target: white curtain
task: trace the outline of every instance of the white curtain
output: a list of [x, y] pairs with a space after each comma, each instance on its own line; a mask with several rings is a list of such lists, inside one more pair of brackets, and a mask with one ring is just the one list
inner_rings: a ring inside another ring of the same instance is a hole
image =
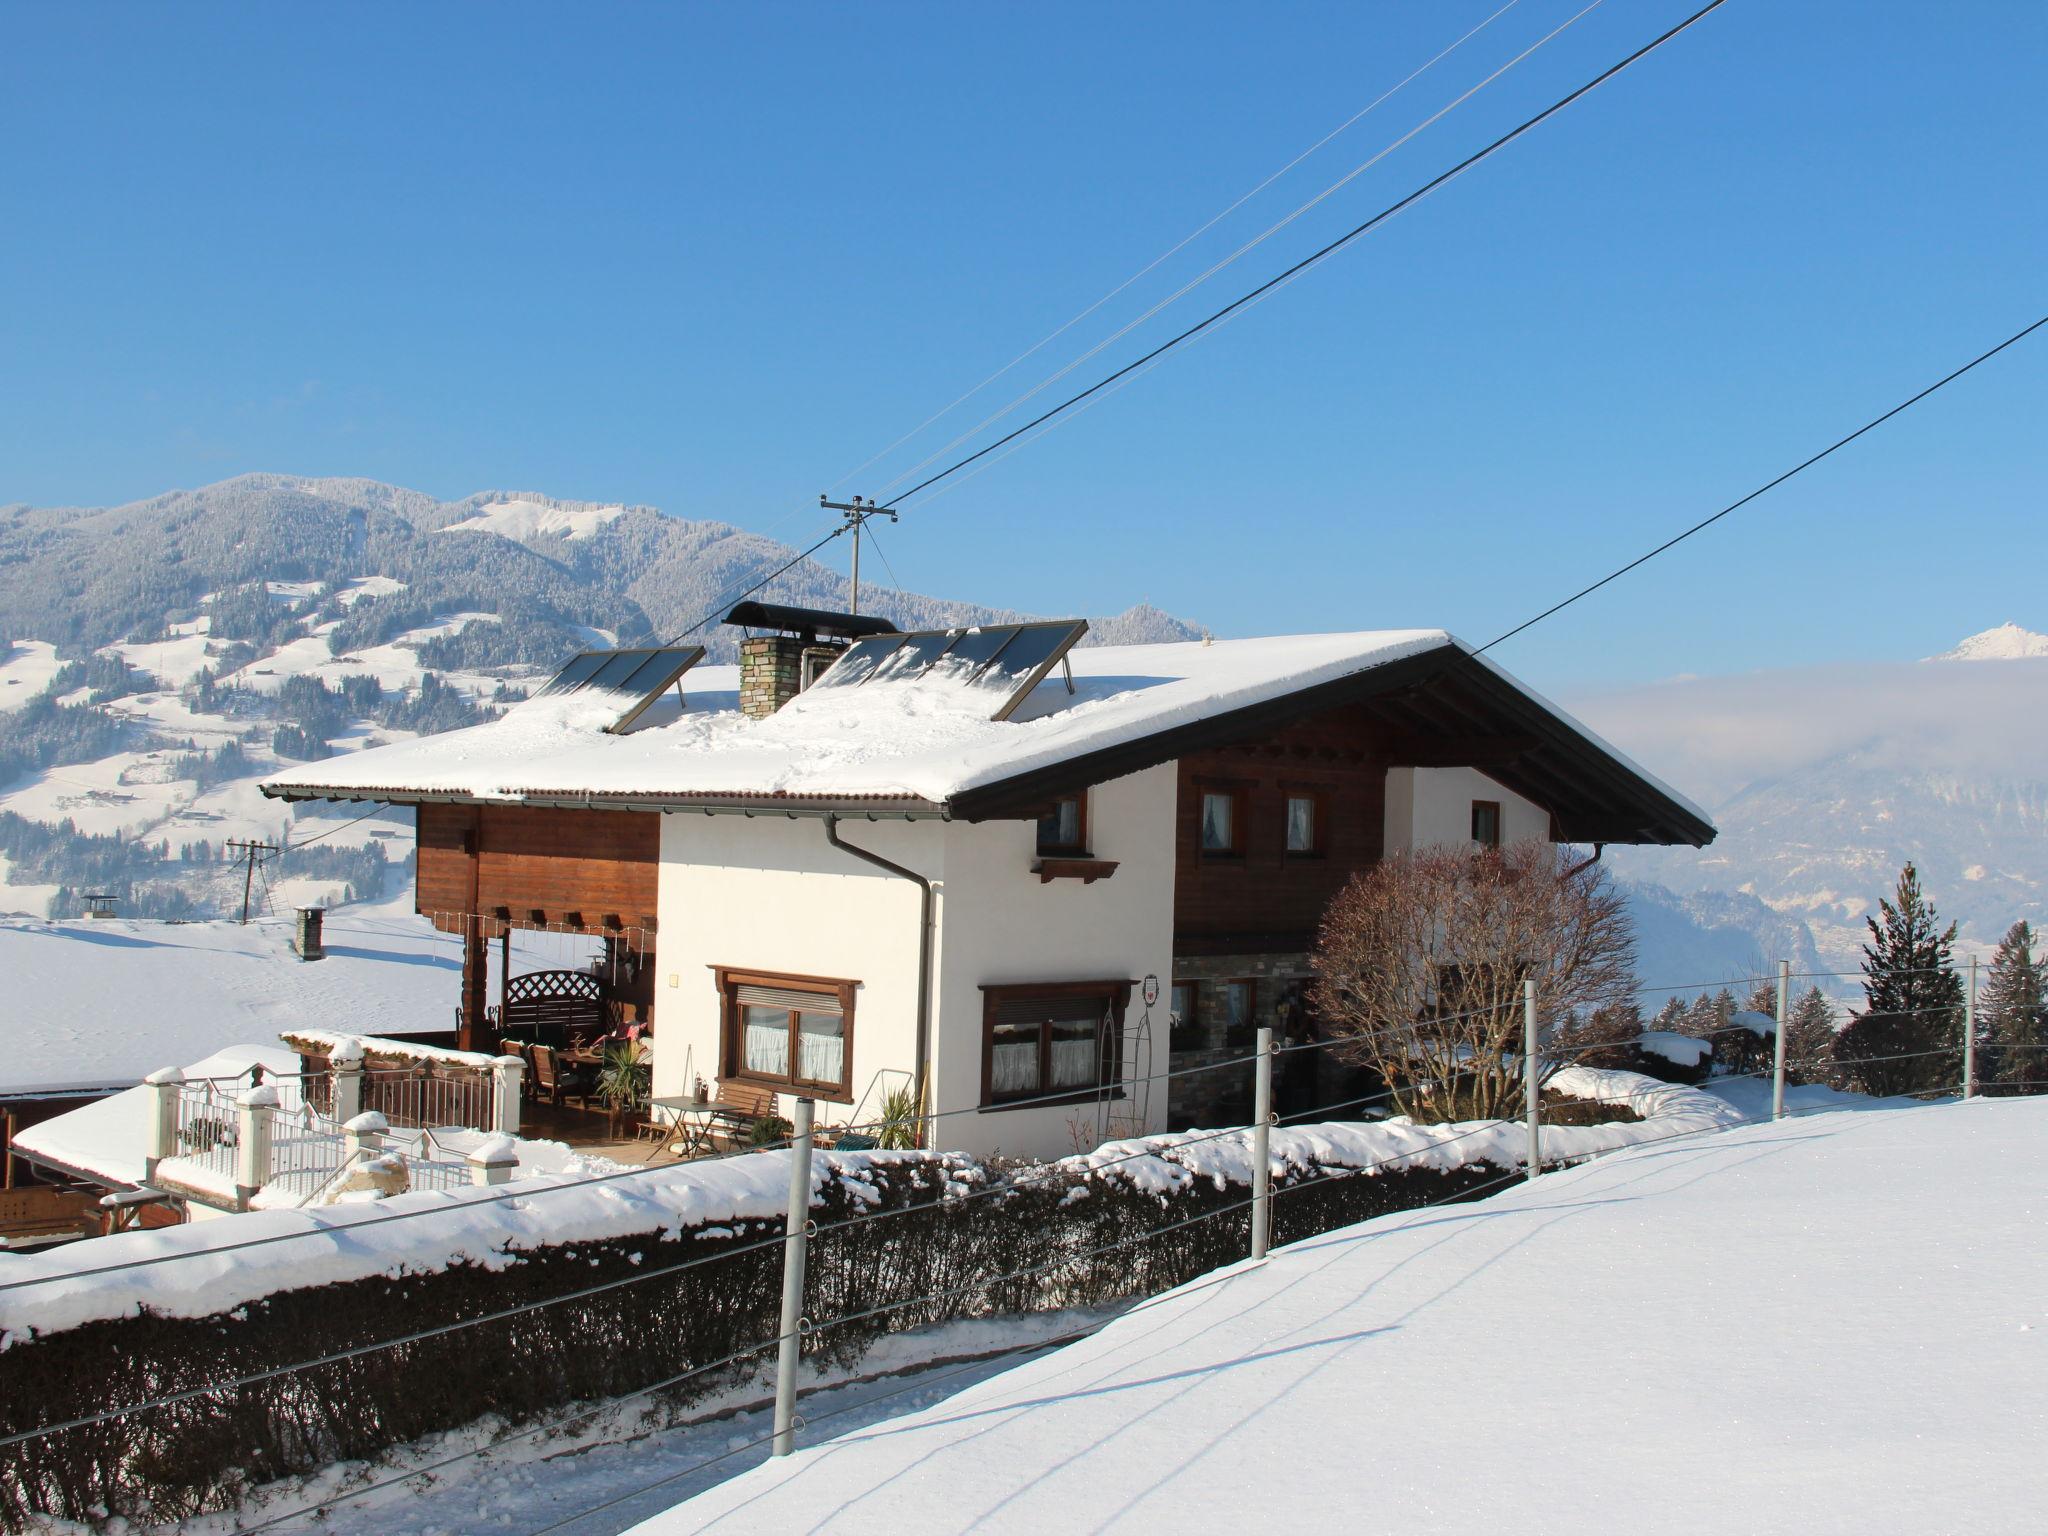
[[1207, 794], [1202, 799], [1202, 846], [1207, 849], [1217, 850], [1232, 848], [1232, 823], [1233, 797], [1227, 794]]
[[1314, 802], [1311, 798], [1296, 796], [1289, 799], [1287, 809], [1287, 847], [1290, 852], [1313, 852], [1315, 847], [1313, 820]]
[[838, 1016], [803, 1013], [799, 1017], [800, 1079], [813, 1082], [839, 1083], [844, 1075], [844, 1019]]
[[1092, 1036], [1070, 1040], [1055, 1039], [1051, 1047], [1052, 1088], [1091, 1086], [1095, 1082], [1097, 1041]]
[[787, 1012], [779, 1009], [747, 1007], [744, 1019], [744, 1058], [747, 1071], [769, 1076], [786, 1076], [789, 1068], [789, 1033]]
[[995, 1095], [1035, 1092], [1038, 1087], [1038, 1049], [1035, 1037], [1016, 1042], [999, 1042], [993, 1046], [991, 1058], [991, 1088]]

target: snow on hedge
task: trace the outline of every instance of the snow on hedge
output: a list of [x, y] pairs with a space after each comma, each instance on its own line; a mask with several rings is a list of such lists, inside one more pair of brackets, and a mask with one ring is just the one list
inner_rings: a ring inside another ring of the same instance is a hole
[[[468, 1263], [497, 1271], [517, 1263], [523, 1250], [645, 1235], [647, 1241], [679, 1241], [706, 1223], [780, 1219], [787, 1196], [789, 1152], [777, 1151], [645, 1169], [595, 1182], [561, 1174], [494, 1188], [414, 1192], [371, 1203], [252, 1213], [82, 1242], [34, 1256], [0, 1255], [0, 1288], [0, 1351], [30, 1337], [139, 1313], [194, 1318], [223, 1314], [274, 1293], [383, 1276], [396, 1278]], [[820, 1154], [813, 1166], [813, 1194], [835, 1179], [861, 1204], [875, 1198], [869, 1171], [892, 1161], [925, 1160], [928, 1153]], [[943, 1158], [962, 1187], [981, 1178], [971, 1159]]]
[[[789, 1152], [775, 1151], [641, 1169], [599, 1180], [547, 1175], [507, 1187], [415, 1192], [372, 1203], [248, 1214], [79, 1243], [37, 1256], [0, 1256], [0, 1295], [0, 1350], [27, 1337], [142, 1312], [192, 1318], [219, 1315], [274, 1293], [383, 1276], [393, 1278], [467, 1264], [502, 1270], [537, 1248], [633, 1237], [676, 1243], [724, 1222], [780, 1220], [785, 1210]], [[1281, 1179], [1337, 1170], [1454, 1169], [1473, 1163], [1517, 1167], [1527, 1144], [1523, 1125], [1497, 1121], [1422, 1126], [1401, 1119], [1276, 1128], [1270, 1139], [1274, 1174]], [[1555, 1074], [1549, 1086], [1566, 1095], [1625, 1105], [1644, 1117], [1640, 1123], [1544, 1128], [1543, 1153], [1548, 1162], [1581, 1158], [1642, 1142], [1743, 1122], [1742, 1112], [1715, 1096], [1633, 1074], [1574, 1066]], [[1163, 1196], [1197, 1179], [1248, 1184], [1250, 1177], [1250, 1132], [1184, 1132], [1112, 1144], [1044, 1167], [1052, 1176], [1118, 1180]], [[835, 1183], [863, 1206], [881, 1200], [875, 1175], [890, 1165], [931, 1161], [933, 1153], [820, 1153], [813, 1164], [813, 1195]], [[988, 1167], [962, 1154], [937, 1154], [952, 1196], [989, 1185]]]
[[1712, 1041], [1673, 1032], [1643, 1031], [1633, 1042], [1645, 1055], [1658, 1057], [1682, 1067], [1695, 1068], [1713, 1055]]
[[[1269, 1143], [1272, 1177], [1279, 1182], [1337, 1168], [1370, 1174], [1421, 1168], [1448, 1171], [1477, 1162], [1515, 1168], [1526, 1158], [1526, 1125], [1498, 1120], [1422, 1124], [1401, 1117], [1377, 1122], [1334, 1122], [1273, 1128]], [[1541, 1132], [1542, 1155], [1548, 1163], [1584, 1158], [1635, 1144], [1742, 1123], [1746, 1117], [1729, 1103], [1691, 1087], [1660, 1082], [1641, 1074], [1573, 1066], [1557, 1072], [1546, 1086], [1566, 1096], [1626, 1106], [1642, 1117], [1641, 1121], [1587, 1126], [1543, 1126]], [[1163, 1197], [1200, 1178], [1220, 1188], [1251, 1183], [1252, 1165], [1251, 1131], [1214, 1132], [1196, 1130], [1108, 1143], [1055, 1165], [1094, 1176], [1116, 1178]]]

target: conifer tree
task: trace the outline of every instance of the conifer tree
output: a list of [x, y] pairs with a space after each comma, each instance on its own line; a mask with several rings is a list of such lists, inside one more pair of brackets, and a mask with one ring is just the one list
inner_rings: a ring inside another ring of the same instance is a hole
[[1843, 1030], [1836, 1043], [1835, 1057], [1863, 1092], [1884, 1095], [1954, 1090], [1961, 1072], [1959, 1029], [1964, 991], [1951, 959], [1956, 926], [1939, 927], [1937, 911], [1921, 890], [1916, 868], [1910, 861], [1904, 866], [1893, 901], [1880, 900], [1880, 917], [1866, 920], [1872, 940], [1862, 949], [1867, 1009]]
[[2014, 923], [2000, 943], [1985, 978], [1978, 1005], [1978, 1023], [1984, 1052], [1983, 1081], [1995, 1092], [2022, 1094], [2048, 1093], [2048, 982], [2033, 953], [2034, 933], [2025, 920]]
[[1686, 1004], [1675, 995], [1668, 999], [1653, 1018], [1649, 1027], [1656, 1031], [1670, 1033], [1682, 1033], [1686, 1010]]
[[1837, 1034], [1835, 1007], [1817, 986], [1813, 986], [1789, 1009], [1786, 1030], [1787, 1076], [1790, 1081], [1800, 1084], [1832, 1084], [1836, 1076], [1834, 1050]]

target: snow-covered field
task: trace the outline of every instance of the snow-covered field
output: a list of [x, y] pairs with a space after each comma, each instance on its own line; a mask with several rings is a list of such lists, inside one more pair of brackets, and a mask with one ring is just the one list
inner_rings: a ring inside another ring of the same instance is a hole
[[[184, 922], [0, 919], [0, 973], [8, 982], [0, 1004], [0, 1094], [54, 1087], [129, 1084], [160, 1067], [185, 1065], [232, 1045], [275, 1044], [280, 1031], [303, 1026], [357, 1032], [451, 1028], [459, 995], [459, 939], [433, 931], [402, 896], [385, 904], [350, 907], [330, 915], [326, 925], [327, 959], [307, 964], [290, 952], [290, 919]], [[522, 934], [514, 944], [514, 970], [586, 963], [594, 941], [564, 935]]]
[[[2048, 1268], [2041, 1154], [2048, 1149], [2048, 1100], [1977, 1101], [1875, 1113], [1824, 1114], [1621, 1153], [1478, 1204], [1396, 1215], [1309, 1241], [1140, 1305], [1093, 1336], [976, 1383], [916, 1412], [863, 1426], [812, 1410], [808, 1448], [713, 1487], [636, 1529], [653, 1536], [729, 1531], [1322, 1531], [1336, 1517], [1377, 1530], [1921, 1532], [2038, 1530], [2048, 1490]], [[602, 1515], [564, 1530], [617, 1530]], [[515, 1528], [554, 1528], [536, 1512]]]

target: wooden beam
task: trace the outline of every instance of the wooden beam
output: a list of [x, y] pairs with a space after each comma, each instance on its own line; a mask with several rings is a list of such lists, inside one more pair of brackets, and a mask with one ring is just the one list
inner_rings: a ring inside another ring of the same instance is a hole
[[1391, 767], [1510, 767], [1539, 746], [1535, 738], [1523, 736], [1455, 736], [1402, 735], [1389, 737], [1386, 743], [1387, 760]]

